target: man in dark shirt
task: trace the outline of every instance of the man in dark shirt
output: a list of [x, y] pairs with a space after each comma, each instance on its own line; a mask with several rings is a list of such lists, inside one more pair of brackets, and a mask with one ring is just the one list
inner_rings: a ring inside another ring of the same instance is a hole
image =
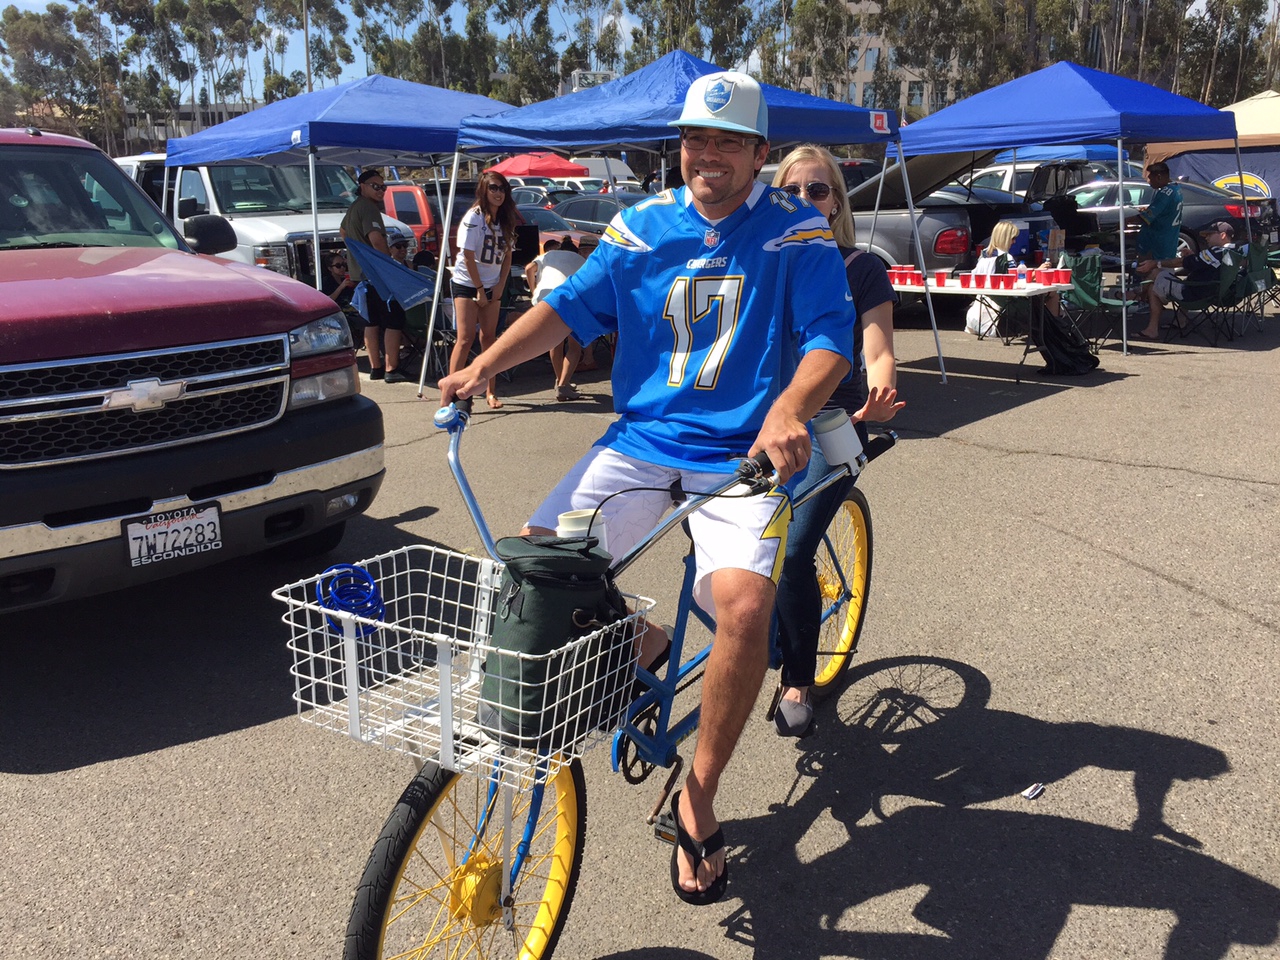
[[[409, 378], [398, 367], [402, 331], [404, 327], [403, 312], [399, 318], [394, 317], [387, 304], [364, 279], [359, 264], [352, 258], [349, 264], [351, 280], [363, 288], [365, 326], [365, 343], [370, 363], [370, 379], [385, 379], [391, 382], [407, 382]], [[385, 182], [381, 172], [371, 168], [363, 171], [358, 179], [359, 196], [352, 204], [343, 219], [340, 230], [343, 239], [350, 237], [362, 242], [387, 255], [391, 255], [382, 213]], [[358, 292], [354, 300], [359, 305], [361, 297]]]
[[[1138, 266], [1139, 273], [1152, 280], [1149, 293], [1151, 316], [1147, 327], [1136, 335], [1139, 339], [1156, 340], [1159, 335], [1160, 318], [1166, 303], [1174, 302], [1179, 326], [1186, 326], [1188, 319], [1179, 302], [1203, 295], [1218, 281], [1220, 265], [1237, 263], [1233, 246], [1234, 229], [1228, 221], [1220, 221], [1211, 225], [1203, 234], [1207, 246], [1199, 253], [1165, 259], [1153, 259], [1140, 262]], [[1182, 270], [1181, 277], [1175, 270]]]

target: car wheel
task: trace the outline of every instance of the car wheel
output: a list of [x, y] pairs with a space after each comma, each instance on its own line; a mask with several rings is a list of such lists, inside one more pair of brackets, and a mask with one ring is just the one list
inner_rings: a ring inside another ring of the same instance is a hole
[[1180, 232], [1178, 242], [1177, 257], [1182, 258], [1189, 255], [1193, 255], [1199, 253], [1199, 246], [1194, 236], [1185, 232]]

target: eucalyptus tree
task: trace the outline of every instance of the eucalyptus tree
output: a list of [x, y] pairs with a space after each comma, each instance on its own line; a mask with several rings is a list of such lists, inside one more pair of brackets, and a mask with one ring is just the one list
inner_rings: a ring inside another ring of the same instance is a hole
[[516, 105], [523, 105], [548, 99], [556, 95], [557, 65], [559, 58], [555, 45], [562, 39], [550, 27], [549, 0], [496, 0], [492, 8], [494, 19], [508, 30], [506, 38], [497, 44], [496, 50], [501, 79], [493, 91], [494, 97]]
[[82, 125], [86, 118], [86, 105], [94, 100], [95, 74], [91, 67], [92, 56], [75, 30], [70, 9], [61, 3], [48, 3], [45, 12], [22, 11], [10, 4], [0, 14], [0, 44], [11, 67], [14, 91], [27, 113], [43, 114], [40, 119], [47, 124], [61, 118], [72, 132], [83, 136]]

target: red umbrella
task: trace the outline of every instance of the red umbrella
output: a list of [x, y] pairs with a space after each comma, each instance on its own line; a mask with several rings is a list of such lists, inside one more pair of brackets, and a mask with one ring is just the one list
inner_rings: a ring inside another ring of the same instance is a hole
[[506, 175], [515, 176], [536, 176], [559, 177], [582, 176], [589, 174], [588, 168], [571, 162], [552, 153], [530, 153], [513, 156], [487, 169]]

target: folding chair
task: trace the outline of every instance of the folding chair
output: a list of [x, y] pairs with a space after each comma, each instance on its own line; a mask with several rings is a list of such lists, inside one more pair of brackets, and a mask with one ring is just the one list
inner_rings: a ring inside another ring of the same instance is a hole
[[[1184, 328], [1180, 322], [1171, 327], [1168, 339], [1176, 332], [1185, 339], [1198, 331], [1211, 346], [1217, 346], [1220, 337], [1225, 335], [1229, 341], [1234, 335], [1231, 311], [1239, 301], [1236, 291], [1241, 275], [1240, 268], [1234, 259], [1224, 257], [1218, 269], [1217, 281], [1190, 284], [1183, 283], [1184, 300], [1174, 301], [1180, 313], [1190, 322]], [[1201, 328], [1208, 326], [1209, 332], [1203, 332]]]
[[1272, 253], [1264, 242], [1255, 242], [1250, 245], [1246, 258], [1247, 296], [1248, 308], [1243, 320], [1242, 329], [1251, 321], [1261, 332], [1265, 308], [1268, 302], [1275, 302], [1280, 295], [1280, 284], [1277, 284], [1275, 273], [1269, 261]]
[[1104, 296], [1102, 289], [1102, 262], [1099, 256], [1075, 256], [1066, 254], [1063, 261], [1071, 268], [1073, 289], [1060, 298], [1064, 314], [1090, 343], [1092, 352], [1097, 353], [1100, 347], [1111, 335], [1115, 327], [1115, 319], [1124, 306], [1122, 301]]

